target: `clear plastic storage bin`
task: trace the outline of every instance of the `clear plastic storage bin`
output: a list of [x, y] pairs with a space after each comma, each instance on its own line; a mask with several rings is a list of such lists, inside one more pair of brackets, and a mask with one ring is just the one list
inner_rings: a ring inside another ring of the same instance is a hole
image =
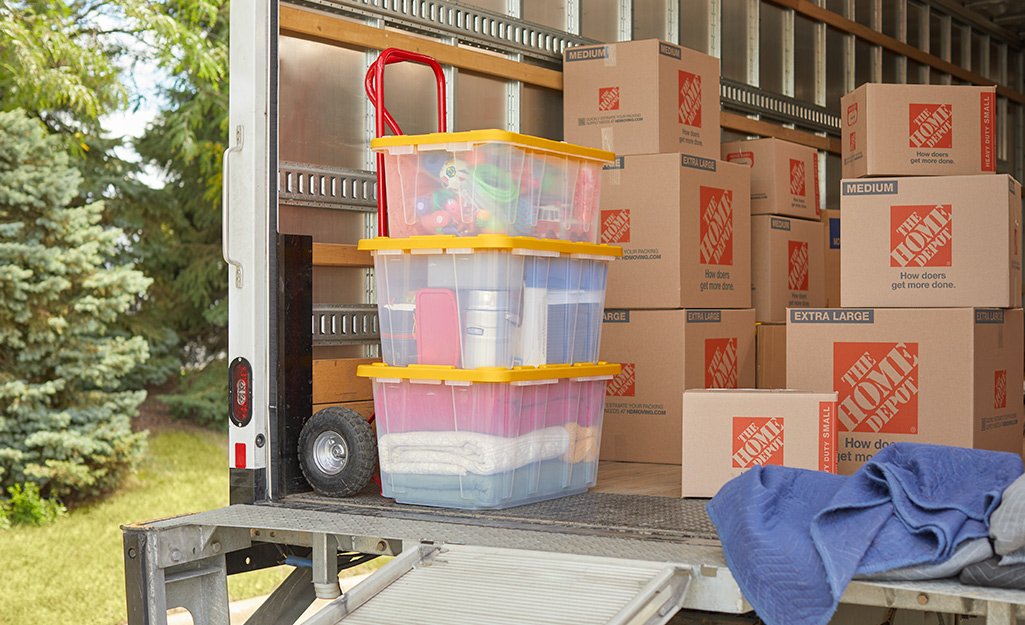
[[615, 160], [614, 153], [498, 130], [480, 130], [466, 132], [391, 136], [372, 139], [372, 150], [384, 154], [389, 234], [394, 237], [442, 234], [464, 236], [483, 234], [500, 234], [596, 243], [598, 239], [601, 166]]
[[380, 238], [359, 241], [359, 249], [373, 251], [383, 361], [399, 367], [414, 364], [443, 365], [461, 368], [533, 366], [597, 361], [602, 323], [608, 263], [622, 254], [622, 247], [498, 235], [483, 235], [475, 237], [427, 236], [402, 239]]
[[584, 492], [596, 482], [606, 382], [621, 371], [620, 365], [606, 363], [551, 366], [534, 368], [464, 370], [433, 366], [393, 367], [379, 363], [359, 366], [357, 375], [372, 378], [383, 495], [404, 503], [467, 509], [502, 508]]

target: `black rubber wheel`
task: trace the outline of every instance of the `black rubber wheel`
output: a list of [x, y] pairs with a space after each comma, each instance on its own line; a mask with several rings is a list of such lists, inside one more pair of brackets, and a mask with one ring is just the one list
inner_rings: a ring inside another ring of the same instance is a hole
[[298, 450], [301, 469], [307, 480], [317, 493], [325, 496], [338, 497], [349, 496], [362, 490], [371, 479], [377, 466], [377, 444], [373, 427], [362, 415], [348, 408], [334, 406], [319, 410], [304, 426], [299, 436]]

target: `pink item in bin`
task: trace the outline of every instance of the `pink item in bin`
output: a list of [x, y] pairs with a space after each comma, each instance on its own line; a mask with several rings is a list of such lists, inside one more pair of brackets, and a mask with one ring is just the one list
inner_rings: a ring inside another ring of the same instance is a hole
[[415, 331], [418, 362], [460, 367], [460, 340], [461, 332], [459, 320], [458, 305], [455, 293], [448, 289], [419, 289], [415, 297]]

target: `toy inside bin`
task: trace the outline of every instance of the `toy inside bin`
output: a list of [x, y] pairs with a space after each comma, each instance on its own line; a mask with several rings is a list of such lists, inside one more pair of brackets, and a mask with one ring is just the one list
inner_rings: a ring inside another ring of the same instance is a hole
[[622, 254], [622, 248], [606, 245], [494, 235], [472, 237], [438, 236], [361, 240], [358, 248], [373, 252], [383, 361], [388, 365], [403, 366], [414, 364], [443, 365], [461, 368], [533, 366], [597, 361], [602, 324], [608, 263]]
[[379, 363], [359, 366], [357, 375], [372, 378], [383, 495], [404, 503], [470, 509], [501, 508], [584, 492], [596, 482], [606, 382], [622, 370], [618, 364], [598, 363], [531, 368], [466, 370], [432, 366], [393, 367]]
[[463, 236], [482, 234], [502, 234], [595, 243], [598, 239], [601, 167], [615, 160], [614, 153], [500, 130], [481, 130], [465, 132], [380, 137], [372, 140], [371, 149], [384, 155], [389, 235], [395, 237], [437, 234]]

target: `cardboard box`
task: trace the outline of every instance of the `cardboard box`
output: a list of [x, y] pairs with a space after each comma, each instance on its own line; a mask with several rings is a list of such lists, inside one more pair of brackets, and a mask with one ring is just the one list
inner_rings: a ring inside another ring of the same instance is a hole
[[713, 497], [724, 484], [755, 465], [775, 465], [836, 473], [837, 436], [836, 429], [837, 396], [836, 392], [819, 392], [747, 389], [743, 390], [687, 390], [683, 395], [682, 497]]
[[788, 388], [786, 376], [786, 323], [757, 323], [756, 328], [756, 389], [784, 389]]
[[774, 138], [759, 139], [724, 143], [721, 148], [722, 160], [749, 166], [751, 170], [751, 215], [772, 214], [808, 219], [820, 219], [818, 151], [813, 148]]
[[623, 372], [608, 383], [600, 455], [602, 460], [681, 464], [682, 394], [687, 388], [752, 388], [755, 381], [755, 325], [753, 309], [681, 310], [606, 310], [600, 352], [601, 360], [622, 364]]
[[966, 175], [996, 172], [995, 120], [996, 104], [995, 87], [886, 84], [865, 84], [841, 98], [842, 129], [842, 177], [921, 175]]
[[786, 218], [773, 215], [758, 215], [751, 218], [752, 274], [752, 306], [756, 309], [756, 321], [785, 323], [787, 318], [786, 309], [790, 307], [799, 308], [822, 307], [826, 306], [824, 257], [821, 222]]
[[653, 154], [618, 157], [616, 163], [603, 169], [600, 242], [623, 246], [624, 256], [610, 267], [606, 308], [748, 308], [751, 304], [751, 255], [749, 169], [743, 166], [679, 154]]
[[926, 178], [919, 177], [842, 181], [841, 205], [844, 216], [841, 271], [841, 296], [845, 307], [1017, 307], [1021, 305], [1021, 186], [1007, 174]]
[[839, 473], [851, 474], [883, 446], [904, 441], [1022, 453], [1023, 444], [1023, 309], [922, 308], [916, 309], [844, 309], [791, 310], [787, 326], [787, 381], [792, 388], [829, 388], [838, 392]]
[[718, 160], [720, 152], [720, 64], [717, 58], [655, 39], [568, 48], [564, 54], [563, 77], [564, 137], [567, 142], [612, 151], [620, 155], [681, 152]]
[[840, 210], [827, 209], [822, 212], [824, 236], [826, 306], [832, 308], [841, 308], [841, 247]]

